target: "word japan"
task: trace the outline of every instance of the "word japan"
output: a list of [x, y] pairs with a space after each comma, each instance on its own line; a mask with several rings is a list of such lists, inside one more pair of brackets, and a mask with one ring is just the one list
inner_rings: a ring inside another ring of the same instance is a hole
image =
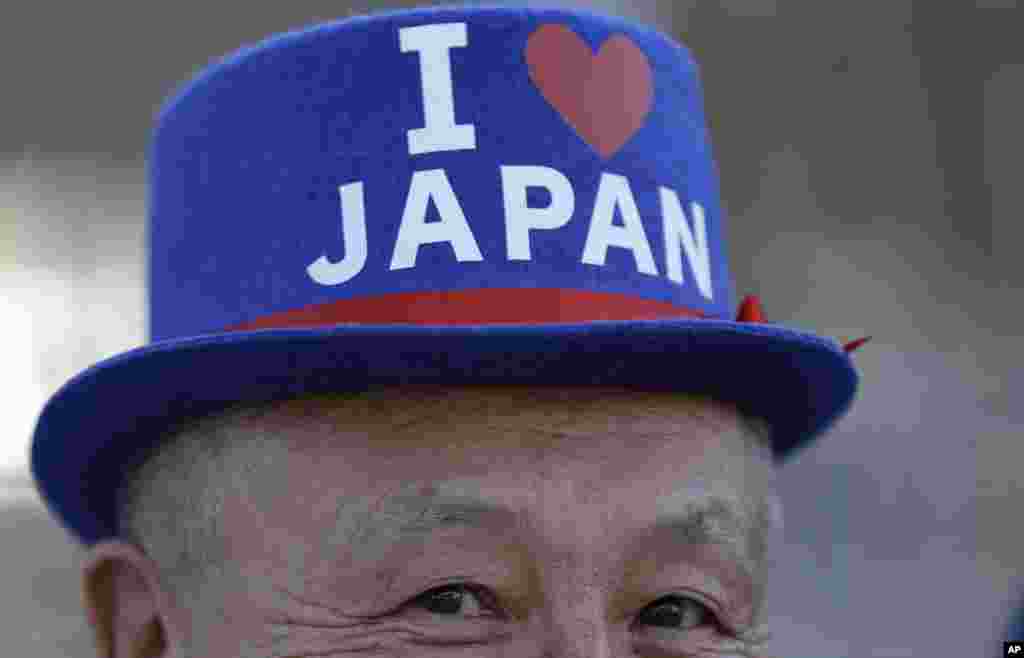
[[[399, 29], [401, 52], [418, 52], [425, 121], [425, 127], [407, 130], [409, 155], [443, 151], [476, 150], [475, 124], [456, 124], [450, 48], [468, 46], [466, 23], [428, 25]], [[419, 248], [424, 244], [449, 243], [458, 262], [480, 262], [484, 259], [444, 169], [433, 169], [414, 172], [411, 178], [403, 212], [389, 267], [391, 271], [414, 268]], [[530, 231], [553, 230], [569, 224], [575, 208], [575, 193], [569, 180], [560, 171], [544, 166], [500, 166], [508, 260], [531, 261]], [[632, 252], [638, 272], [655, 277], [659, 275], [628, 180], [622, 176], [602, 172], [580, 263], [603, 267], [609, 246], [624, 248]], [[712, 299], [711, 271], [704, 208], [697, 202], [688, 203], [693, 229], [676, 192], [666, 187], [658, 187], [668, 280], [683, 284], [682, 252], [686, 255], [702, 296]], [[322, 255], [307, 267], [308, 274], [318, 285], [338, 285], [349, 281], [364, 269], [368, 252], [363, 181], [340, 185], [339, 192], [345, 257], [334, 263]], [[527, 206], [527, 188], [546, 188], [552, 203], [542, 208]], [[425, 222], [430, 201], [435, 204], [441, 221]], [[612, 224], [616, 207], [622, 218], [622, 226]]]

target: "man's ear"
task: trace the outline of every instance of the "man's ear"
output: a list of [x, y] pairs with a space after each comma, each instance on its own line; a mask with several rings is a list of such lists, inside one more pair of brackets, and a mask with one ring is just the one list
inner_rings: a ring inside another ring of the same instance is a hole
[[113, 540], [99, 543], [91, 548], [83, 568], [83, 602], [90, 622], [94, 630], [99, 658], [168, 658], [172, 655], [167, 646], [167, 627], [171, 610], [169, 596], [160, 587], [155, 563], [136, 546], [122, 541]]

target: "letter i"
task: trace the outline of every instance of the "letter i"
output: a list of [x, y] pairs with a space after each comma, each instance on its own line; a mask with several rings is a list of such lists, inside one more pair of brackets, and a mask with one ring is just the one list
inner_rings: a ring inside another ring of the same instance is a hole
[[453, 82], [450, 49], [454, 47], [465, 47], [468, 43], [466, 23], [450, 23], [425, 25], [399, 29], [401, 52], [419, 52], [419, 58], [425, 122], [425, 127], [407, 130], [410, 155], [439, 151], [470, 150], [476, 149], [475, 124], [456, 124], [455, 119]]

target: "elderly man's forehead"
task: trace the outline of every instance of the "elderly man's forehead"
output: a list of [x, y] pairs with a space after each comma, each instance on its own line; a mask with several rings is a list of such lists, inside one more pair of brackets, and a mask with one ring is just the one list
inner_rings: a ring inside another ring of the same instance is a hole
[[628, 418], [639, 432], [649, 427], [661, 427], [686, 418], [721, 431], [732, 431], [744, 420], [735, 405], [705, 396], [666, 391], [648, 391], [632, 388], [587, 386], [577, 387], [489, 386], [436, 387], [416, 386], [391, 387], [360, 393], [324, 393], [258, 405], [253, 412], [243, 416], [245, 422], [266, 425], [308, 424], [312, 420], [342, 420], [350, 424], [389, 425], [394, 429], [400, 430], [430, 423], [444, 423], [456, 419], [466, 421], [513, 417], [524, 422], [540, 419], [552, 424], [581, 421], [590, 418], [600, 421], [609, 418]]
[[[356, 394], [310, 396], [269, 405], [243, 423], [251, 426], [236, 433], [239, 439], [270, 439], [299, 461], [289, 459], [290, 469], [346, 471], [350, 488], [365, 477], [382, 486], [404, 482], [410, 468], [484, 475], [501, 466], [537, 474], [568, 467], [589, 480], [612, 487], [635, 472], [660, 472], [668, 467], [680, 478], [684, 473], [734, 488], [759, 490], [763, 479], [772, 477], [769, 451], [762, 438], [753, 436], [734, 407], [706, 398], [673, 393], [593, 387], [536, 389], [492, 386], [475, 388], [399, 388]], [[280, 476], [280, 463], [273, 471]]]
[[479, 386], [450, 388], [432, 387], [390, 388], [361, 393], [313, 395], [251, 407], [248, 412], [222, 418], [224, 426], [239, 437], [267, 438], [282, 444], [286, 451], [309, 458], [333, 457], [343, 452], [346, 458], [375, 461], [401, 455], [426, 456], [446, 454], [461, 460], [482, 452], [539, 460], [543, 455], [586, 458], [618, 454], [628, 447], [631, 460], [643, 460], [642, 452], [658, 452], [670, 444], [690, 445], [696, 453], [686, 459], [722, 461], [722, 466], [738, 461], [771, 462], [770, 448], [763, 434], [754, 432], [736, 406], [706, 397], [670, 392], [620, 388], [576, 387]]
[[[467, 495], [516, 510], [516, 519], [534, 519], [555, 540], [567, 521], [558, 516], [566, 505], [573, 506], [572, 519], [602, 518], [592, 529], [608, 532], [607, 523], [697, 513], [701, 524], [676, 524], [676, 536], [715, 536], [732, 545], [744, 544], [745, 564], [758, 561], [761, 540], [753, 514], [766, 491], [769, 466], [745, 447], [738, 415], [729, 406], [685, 395], [608, 389], [552, 389], [547, 393], [514, 388], [490, 389], [402, 389], [357, 396], [313, 396], [277, 404], [253, 432], [282, 439], [291, 457], [286, 460], [259, 460], [269, 480], [244, 507], [260, 511], [247, 525], [281, 524], [291, 535], [313, 538], [317, 554], [331, 555], [331, 546], [348, 545], [354, 559], [377, 559], [388, 542], [406, 532], [390, 526], [435, 517], [439, 523], [458, 519], [483, 524], [485, 507], [464, 500]], [[426, 504], [439, 496], [447, 506], [432, 516]], [[231, 523], [244, 536], [247, 527], [241, 515]], [[716, 507], [722, 499], [737, 503], [728, 509]], [[703, 499], [707, 508], [692, 507]]]

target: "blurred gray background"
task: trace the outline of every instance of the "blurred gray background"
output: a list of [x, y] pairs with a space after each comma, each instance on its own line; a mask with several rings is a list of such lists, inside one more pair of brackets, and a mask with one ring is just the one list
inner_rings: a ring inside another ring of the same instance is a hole
[[[769, 319], [846, 340], [869, 334], [876, 338], [854, 355], [864, 381], [854, 409], [830, 433], [784, 469], [785, 529], [776, 535], [769, 608], [775, 639], [769, 647], [779, 658], [996, 656], [1010, 604], [1024, 586], [1024, 533], [1018, 473], [1024, 464], [1023, 410], [1013, 400], [1022, 383], [1021, 311], [1024, 282], [1017, 250], [1024, 239], [1020, 123], [1024, 110], [1024, 13], [1014, 0], [827, 0], [617, 1], [571, 3], [651, 22], [690, 46], [702, 67], [707, 109], [721, 173], [733, 272], [739, 294], [760, 294]], [[11, 0], [0, 11], [0, 196], [0, 410], [0, 654], [27, 657], [96, 655], [80, 604], [80, 550], [42, 508], [27, 476], [28, 437], [45, 399], [79, 370], [146, 341], [144, 285], [145, 149], [154, 112], [168, 93], [212, 59], [275, 32], [375, 9], [430, 3], [370, 2], [71, 2]]]

